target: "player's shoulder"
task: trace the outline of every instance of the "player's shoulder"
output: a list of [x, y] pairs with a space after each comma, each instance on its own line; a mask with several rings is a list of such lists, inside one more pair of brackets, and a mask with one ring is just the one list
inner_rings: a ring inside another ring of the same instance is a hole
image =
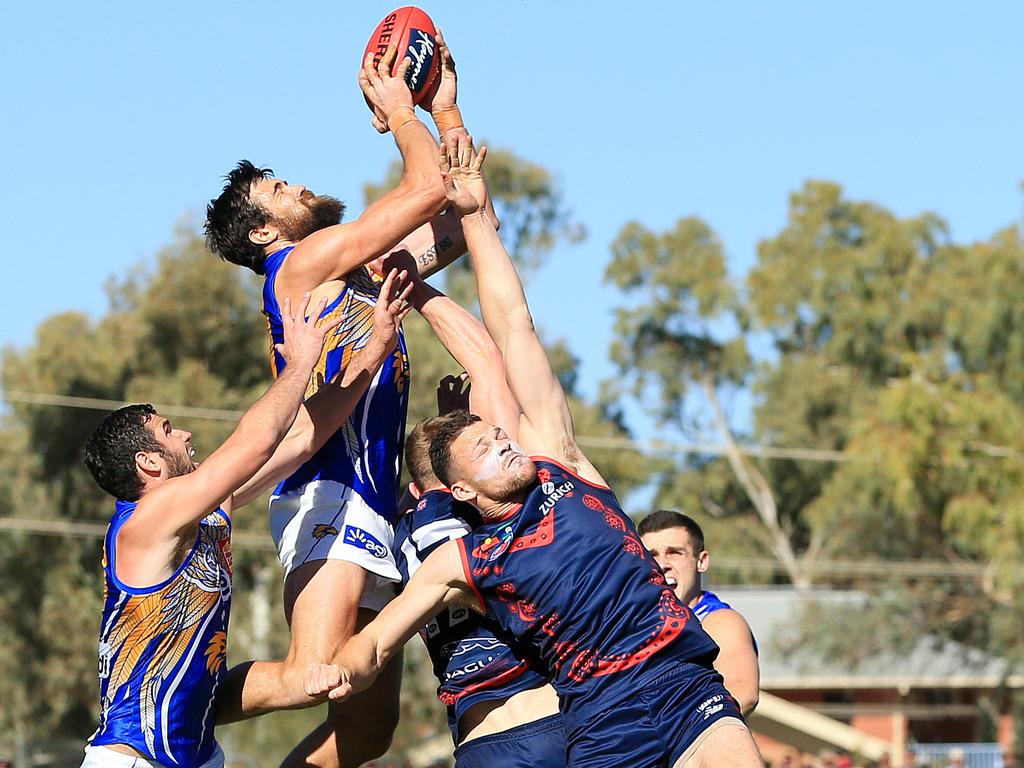
[[739, 631], [746, 633], [750, 632], [749, 624], [743, 616], [736, 610], [727, 606], [708, 613], [701, 622], [702, 627], [710, 634], [714, 635], [716, 631], [726, 632]]

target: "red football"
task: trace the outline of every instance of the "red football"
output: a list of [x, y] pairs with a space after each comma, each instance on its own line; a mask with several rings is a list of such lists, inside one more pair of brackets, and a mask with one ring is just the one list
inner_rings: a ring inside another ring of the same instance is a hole
[[414, 104], [419, 104], [424, 98], [432, 97], [439, 83], [439, 57], [436, 50], [435, 27], [429, 16], [422, 10], [414, 6], [406, 6], [389, 13], [376, 28], [370, 38], [363, 54], [363, 61], [369, 52], [374, 53], [374, 64], [378, 63], [390, 45], [396, 45], [398, 52], [391, 72], [396, 71], [403, 58], [412, 58], [406, 79], [412, 93]]

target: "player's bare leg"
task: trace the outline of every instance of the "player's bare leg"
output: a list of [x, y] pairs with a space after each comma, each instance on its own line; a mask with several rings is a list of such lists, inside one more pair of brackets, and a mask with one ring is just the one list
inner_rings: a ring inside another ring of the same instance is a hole
[[[388, 749], [399, 718], [399, 693], [403, 668], [402, 653], [387, 664], [371, 688], [339, 703], [330, 703], [327, 719], [304, 739], [286, 758], [280, 768], [304, 768], [308, 766], [338, 766], [342, 768], [356, 768], [383, 755]], [[360, 627], [374, 615], [369, 611], [360, 611], [370, 617], [365, 621], [360, 619]]]
[[737, 720], [721, 720], [712, 726], [706, 733], [701, 735], [686, 753], [674, 764], [673, 768], [762, 768], [764, 764], [751, 735], [746, 726]]

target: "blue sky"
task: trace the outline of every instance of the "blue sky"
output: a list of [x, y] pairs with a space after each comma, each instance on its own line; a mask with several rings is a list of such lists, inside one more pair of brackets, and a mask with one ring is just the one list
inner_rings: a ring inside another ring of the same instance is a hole
[[[531, 302], [541, 325], [566, 337], [583, 360], [581, 383], [588, 393], [613, 372], [607, 358], [614, 294], [601, 285], [610, 241], [628, 219], [665, 229], [682, 215], [701, 215], [720, 234], [738, 276], [754, 262], [757, 241], [780, 230], [789, 194], [809, 178], [835, 179], [857, 198], [872, 199], [906, 216], [929, 210], [946, 217], [959, 240], [982, 238], [1020, 218], [1024, 172], [1023, 4], [1012, 2], [704, 2], [597, 3], [491, 0], [476, 4], [437, 1], [423, 4], [448, 36], [460, 67], [460, 104], [472, 132], [552, 169], [590, 237], [578, 246], [560, 248], [529, 284]], [[288, 179], [343, 198], [357, 214], [364, 180], [378, 180], [397, 150], [372, 130], [354, 76], [367, 36], [392, 3], [255, 2], [65, 3], [18, 3], [7, 10], [0, 36], [0, 93], [5, 109], [0, 122], [5, 292], [0, 344], [27, 345], [38, 322], [66, 308], [103, 314], [105, 281], [158, 251], [184, 215], [198, 216], [227, 170], [242, 156], [272, 167]]]

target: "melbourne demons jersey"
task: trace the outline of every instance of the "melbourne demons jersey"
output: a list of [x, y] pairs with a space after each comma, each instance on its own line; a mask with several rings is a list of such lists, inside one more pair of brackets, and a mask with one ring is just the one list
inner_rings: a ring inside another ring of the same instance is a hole
[[[530, 668], [522, 656], [523, 649], [513, 650], [519, 644], [487, 619], [463, 606], [452, 606], [440, 614], [421, 631], [439, 684], [438, 697], [447, 706], [449, 725], [456, 745], [461, 742], [463, 734], [459, 733], [458, 724], [463, 714], [478, 702], [508, 698], [516, 693], [538, 687], [546, 682], [542, 675]], [[482, 521], [471, 505], [455, 502], [448, 491], [436, 490], [424, 493], [415, 507], [396, 523], [394, 546], [396, 561], [405, 585], [429, 554], [444, 543], [462, 537]]]
[[[400, 331], [397, 349], [387, 357], [347, 421], [312, 458], [278, 486], [275, 495], [286, 494], [316, 480], [335, 481], [355, 490], [374, 511], [393, 523], [396, 512], [399, 478], [408, 399], [409, 366], [404, 337]], [[347, 282], [340, 295], [325, 307], [321, 317], [345, 317], [327, 340], [321, 358], [314, 369], [306, 393], [307, 398], [347, 367], [354, 353], [365, 346], [371, 334], [373, 311], [376, 297], [369, 286]], [[263, 312], [267, 315], [272, 344], [283, 342], [281, 312], [274, 291], [275, 278], [292, 248], [288, 246], [266, 258], [263, 294]], [[275, 377], [283, 370], [286, 361], [273, 349], [272, 361]]]
[[219, 508], [200, 522], [195, 543], [171, 577], [160, 584], [145, 588], [128, 587], [115, 576], [117, 532], [134, 511], [137, 504], [119, 500], [104, 541], [104, 605], [99, 645], [99, 671], [101, 710], [99, 727], [90, 740], [91, 745], [125, 744], [163, 765], [187, 768], [203, 764], [214, 752], [214, 695], [226, 671], [226, 644], [231, 595], [232, 562], [230, 545], [231, 523]]
[[562, 714], [574, 718], [608, 708], [652, 683], [659, 675], [678, 668], [679, 662], [712, 657], [718, 649], [687, 608], [666, 585], [663, 574], [642, 543], [634, 526], [609, 488], [589, 483], [551, 459], [535, 458], [539, 478], [519, 510], [501, 522], [485, 524], [459, 540], [465, 574], [489, 613], [506, 630], [530, 644], [552, 674], [552, 683], [563, 701]]

